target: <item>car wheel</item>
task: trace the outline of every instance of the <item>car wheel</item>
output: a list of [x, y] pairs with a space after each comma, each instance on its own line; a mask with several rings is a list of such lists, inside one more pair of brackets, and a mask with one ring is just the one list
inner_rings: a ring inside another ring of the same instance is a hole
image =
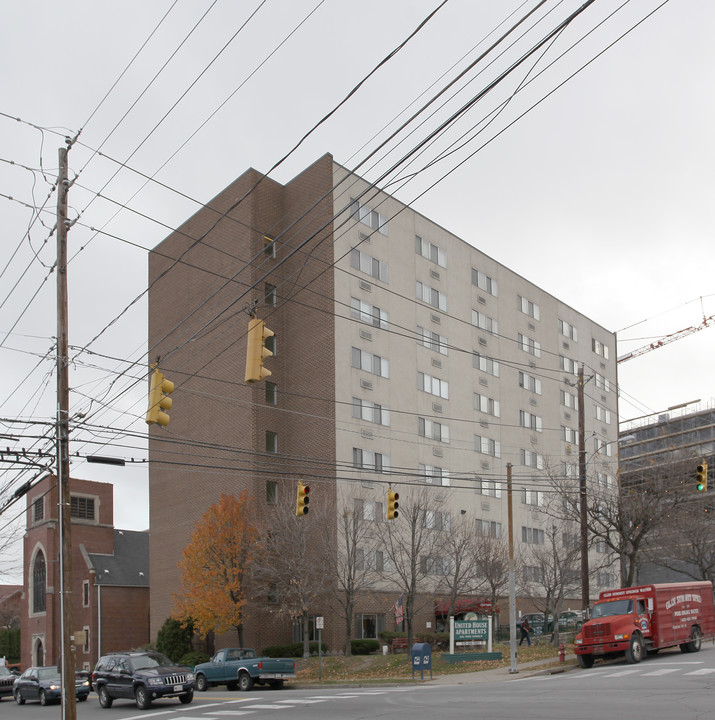
[[136, 704], [138, 709], [144, 710], [149, 708], [151, 704], [151, 699], [145, 687], [141, 685], [136, 688], [135, 692], [135, 696]]
[[577, 660], [580, 667], [586, 669], [592, 668], [594, 664], [594, 660], [595, 660], [593, 655], [577, 655]]
[[200, 692], [206, 692], [208, 689], [208, 683], [204, 675], [200, 674], [196, 678], [196, 690]]
[[631, 664], [636, 664], [640, 662], [644, 655], [644, 648], [642, 639], [640, 633], [634, 633], [632, 634], [629, 647], [626, 651], [626, 661]]
[[88, 695], [79, 695], [78, 697], [77, 695], [77, 699], [79, 702], [83, 702], [87, 700]]
[[183, 695], [179, 696], [179, 699], [182, 704], [189, 704], [192, 702], [194, 695], [193, 691], [189, 691], [189, 692]]
[[17, 704], [19, 705], [23, 705], [25, 704], [25, 700], [20, 691], [18, 689], [15, 693], [15, 699]]
[[696, 627], [692, 629], [691, 636], [691, 640], [688, 644], [688, 652], [692, 653], [697, 652], [701, 649], [702, 640], [701, 635], [699, 628]]
[[48, 703], [45, 690], [44, 689], [40, 689], [39, 696], [39, 701], [42, 706], [46, 706]]
[[253, 681], [250, 675], [246, 672], [242, 672], [239, 676], [238, 680], [238, 684], [239, 688], [242, 692], [250, 691], [253, 685]]
[[105, 684], [103, 684], [98, 687], [97, 691], [99, 703], [102, 708], [106, 709], [111, 708], [113, 702], [113, 698], [108, 694]]

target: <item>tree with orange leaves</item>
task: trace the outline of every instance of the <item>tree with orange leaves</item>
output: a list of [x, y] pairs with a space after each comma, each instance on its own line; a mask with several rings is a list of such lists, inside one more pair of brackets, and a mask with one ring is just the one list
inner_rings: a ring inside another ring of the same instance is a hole
[[182, 573], [182, 592], [174, 596], [175, 606], [174, 617], [184, 622], [191, 621], [198, 632], [206, 634], [212, 631], [221, 633], [234, 626], [237, 630], [239, 647], [243, 645], [243, 610], [247, 597], [246, 589], [256, 534], [256, 529], [249, 523], [247, 507], [248, 497], [244, 491], [238, 498], [223, 493], [218, 503], [212, 506], [196, 524], [189, 544], [184, 550], [179, 566]]

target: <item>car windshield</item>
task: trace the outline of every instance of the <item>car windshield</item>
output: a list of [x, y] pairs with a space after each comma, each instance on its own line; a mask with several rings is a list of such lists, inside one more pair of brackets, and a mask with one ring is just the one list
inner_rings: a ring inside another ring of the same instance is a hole
[[50, 667], [48, 668], [44, 667], [42, 668], [38, 668], [38, 678], [41, 680], [57, 680], [59, 681], [61, 677], [59, 672], [56, 668]]
[[147, 669], [162, 666], [171, 666], [174, 664], [167, 658], [159, 653], [153, 653], [151, 654], [143, 655], [132, 658], [132, 664], [135, 670]]
[[592, 618], [597, 618], [617, 615], [630, 614], [633, 612], [633, 600], [618, 600], [596, 604], [593, 609]]

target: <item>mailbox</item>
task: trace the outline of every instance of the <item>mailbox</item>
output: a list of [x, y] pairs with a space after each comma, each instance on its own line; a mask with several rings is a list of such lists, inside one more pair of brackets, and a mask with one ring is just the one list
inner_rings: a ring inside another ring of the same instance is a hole
[[412, 664], [412, 674], [413, 678], [416, 671], [420, 672], [421, 679], [424, 679], [424, 670], [430, 670], [430, 678], [432, 678], [431, 651], [431, 647], [429, 643], [414, 643], [411, 652]]

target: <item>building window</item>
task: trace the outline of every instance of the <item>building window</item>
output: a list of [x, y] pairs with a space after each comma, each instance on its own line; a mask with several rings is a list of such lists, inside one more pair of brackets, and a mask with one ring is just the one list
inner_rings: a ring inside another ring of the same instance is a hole
[[476, 531], [480, 536], [498, 538], [502, 536], [502, 523], [499, 522], [476, 518], [475, 523]]
[[543, 492], [525, 489], [523, 491], [523, 503], [527, 505], [538, 506], [542, 506], [544, 501]]
[[33, 594], [32, 599], [32, 611], [34, 614], [46, 612], [46, 566], [45, 557], [42, 551], [39, 551], [35, 557], [32, 572], [32, 590]]
[[442, 423], [439, 423], [426, 418], [418, 417], [418, 432], [419, 436], [445, 443], [449, 443], [449, 430], [448, 426]]
[[606, 392], [610, 392], [610, 383], [608, 379], [598, 373], [595, 373], [595, 386], [600, 389]]
[[428, 465], [420, 463], [418, 466], [418, 470], [420, 477], [422, 477], [426, 483], [434, 484], [444, 486], [450, 486], [450, 475], [448, 470], [440, 467]]
[[87, 655], [90, 651], [90, 627], [85, 625], [83, 629], [84, 633], [83, 653]]
[[273, 285], [265, 282], [264, 287], [264, 303], [266, 306], [275, 307], [277, 303], [276, 287]]
[[90, 603], [90, 586], [88, 580], [84, 580], [82, 584], [82, 607], [89, 607]]
[[531, 450], [521, 449], [521, 464], [528, 467], [540, 470], [543, 470], [544, 464], [543, 456]]
[[523, 566], [523, 580], [528, 583], [531, 582], [535, 583], [539, 583], [543, 582], [543, 569], [538, 566]]
[[374, 501], [355, 498], [354, 501], [354, 510], [358, 517], [364, 521], [372, 522], [377, 521], [381, 521], [386, 518], [384, 504], [380, 501]]
[[540, 395], [542, 394], [542, 387], [541, 380], [529, 374], [519, 371], [519, 386], [533, 393]]
[[265, 448], [266, 452], [271, 453], [278, 453], [278, 436], [276, 432], [270, 431], [265, 431]]
[[499, 401], [478, 393], [474, 393], [474, 409], [480, 412], [496, 417], [500, 417], [500, 405]]
[[502, 494], [502, 491], [500, 482], [493, 480], [487, 480], [477, 477], [475, 482], [475, 486], [477, 493], [487, 496], [497, 498], [501, 498]]
[[602, 343], [594, 338], [592, 338], [592, 349], [594, 353], [606, 359], [610, 358], [609, 357], [609, 350], [608, 346]]
[[493, 335], [498, 335], [498, 321], [483, 313], [473, 309], [472, 312], [472, 325]]
[[475, 435], [475, 450], [477, 453], [489, 455], [493, 457], [500, 457], [500, 442], [489, 438]]
[[485, 356], [474, 350], [473, 355], [473, 367], [481, 371], [496, 377], [499, 377], [499, 362], [490, 357]]
[[560, 397], [561, 405], [571, 409], [577, 409], [577, 396], [567, 392], [563, 390], [560, 390]]
[[594, 438], [594, 452], [610, 457], [612, 456], [612, 447], [614, 443], [607, 442], [599, 439], [600, 438]]
[[616, 586], [615, 575], [611, 573], [598, 572], [597, 582], [598, 586], [606, 588], [612, 588]]
[[41, 497], [34, 501], [33, 506], [33, 522], [41, 522], [44, 518], [44, 499], [45, 498]]
[[350, 303], [351, 307], [350, 313], [352, 318], [379, 328], [384, 329], [388, 328], [388, 315], [387, 311], [383, 310], [357, 298], [351, 297]]
[[558, 324], [560, 334], [569, 339], [574, 341], [578, 340], [576, 327], [563, 320], [559, 319]]
[[520, 410], [520, 426], [533, 430], [537, 432], [541, 432], [543, 428], [543, 422], [541, 417], [533, 414], [526, 411]]
[[265, 403], [273, 405], [277, 405], [277, 386], [274, 382], [265, 381]]
[[354, 397], [352, 400], [352, 417], [383, 426], [390, 426], [390, 411], [381, 405], [373, 402]]
[[449, 531], [451, 530], [451, 516], [447, 513], [438, 511], [424, 510], [422, 513], [422, 526], [427, 529], [431, 529]]
[[446, 268], [446, 252], [437, 246], [425, 240], [418, 236], [416, 236], [416, 252], [426, 259], [430, 260], [434, 263], [443, 268]]
[[472, 284], [487, 293], [495, 297], [498, 297], [498, 288], [496, 280], [493, 279], [482, 272], [472, 268], [471, 272]]
[[390, 469], [390, 459], [388, 455], [358, 448], [353, 448], [353, 467], [357, 469], [362, 469], [380, 473], [387, 473]]
[[75, 496], [71, 496], [70, 501], [70, 513], [72, 518], [87, 520], [95, 520], [95, 499], [90, 497]]
[[277, 504], [278, 500], [278, 482], [270, 480], [266, 482], [266, 503], [273, 505]]
[[278, 583], [269, 583], [267, 590], [267, 594], [266, 598], [267, 602], [273, 604], [277, 604], [279, 601]]
[[577, 430], [564, 426], [562, 426], [561, 429], [562, 436], [562, 440], [568, 443], [573, 444], [577, 444], [578, 440], [578, 434]]
[[350, 204], [350, 213], [352, 217], [362, 223], [367, 225], [372, 229], [377, 231], [383, 235], [387, 235], [387, 218], [383, 215], [360, 201], [355, 199], [351, 199]]
[[265, 234], [263, 239], [264, 243], [264, 254], [268, 257], [275, 259], [276, 255], [275, 246], [275, 239]]
[[541, 356], [541, 347], [539, 343], [531, 338], [520, 333], [518, 335], [518, 345], [523, 351], [538, 358]]
[[449, 399], [449, 391], [448, 382], [422, 372], [418, 372], [418, 389], [425, 392], [444, 399]]
[[522, 542], [528, 544], [545, 545], [545, 538], [544, 531], [540, 529], [527, 527], [522, 526]]
[[350, 266], [360, 271], [377, 280], [388, 283], [388, 265], [385, 263], [357, 249], [352, 249], [350, 253]]
[[610, 411], [596, 404], [595, 409], [595, 416], [597, 420], [606, 424], [611, 424], [611, 415]]
[[356, 639], [378, 639], [378, 633], [385, 631], [385, 614], [359, 614], [356, 616], [355, 635]]
[[559, 364], [561, 370], [575, 375], [578, 373], [578, 363], [574, 360], [570, 358], [563, 356], [559, 356]]
[[418, 344], [443, 355], [448, 355], [448, 345], [447, 338], [442, 336], [435, 332], [418, 326], [417, 331], [418, 338], [417, 342]]
[[447, 576], [451, 571], [451, 561], [449, 557], [431, 556], [422, 556], [420, 559], [420, 572], [426, 575], [430, 575]]
[[367, 351], [360, 350], [359, 348], [352, 347], [351, 352], [351, 362], [353, 368], [359, 369], [384, 378], [389, 378], [389, 361], [385, 358], [373, 354]]
[[518, 309], [523, 313], [532, 318], [536, 320], [540, 320], [540, 311], [539, 306], [526, 298], [518, 295]]
[[442, 311], [447, 312], [447, 295], [417, 280], [416, 285], [416, 298]]

